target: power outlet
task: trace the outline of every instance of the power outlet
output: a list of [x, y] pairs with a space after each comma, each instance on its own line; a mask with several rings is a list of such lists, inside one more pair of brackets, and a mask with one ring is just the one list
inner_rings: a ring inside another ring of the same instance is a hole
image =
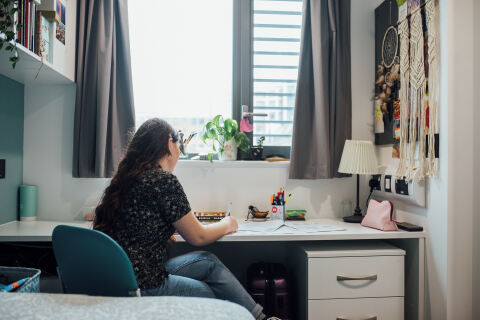
[[409, 195], [408, 186], [408, 182], [404, 179], [400, 179], [402, 180], [396, 180], [395, 183], [395, 190], [397, 194], [405, 195]]
[[5, 179], [6, 161], [5, 159], [0, 159], [0, 179]]
[[381, 175], [379, 174], [377, 175], [372, 175], [372, 177], [369, 182], [369, 185], [372, 190], [381, 190]]

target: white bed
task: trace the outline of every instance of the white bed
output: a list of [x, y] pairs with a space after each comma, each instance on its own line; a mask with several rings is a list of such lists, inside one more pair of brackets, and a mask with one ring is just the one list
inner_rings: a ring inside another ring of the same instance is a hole
[[252, 320], [253, 316], [242, 306], [227, 301], [203, 298], [181, 297], [134, 297], [130, 298], [98, 297], [82, 295], [64, 294], [30, 293], [0, 293], [0, 319], [52, 319], [85, 320], [114, 319], [118, 320], [135, 319], [148, 320], [152, 319], [185, 320], [199, 319], [204, 320], [210, 319], [229, 320], [233, 319], [244, 320]]

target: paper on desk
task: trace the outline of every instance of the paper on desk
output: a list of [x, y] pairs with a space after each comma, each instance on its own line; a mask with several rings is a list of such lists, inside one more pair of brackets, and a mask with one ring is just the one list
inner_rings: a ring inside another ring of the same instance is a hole
[[263, 232], [272, 232], [278, 229], [283, 225], [283, 221], [279, 220], [270, 220], [272, 221], [258, 222], [247, 222], [239, 224], [238, 231]]
[[236, 233], [243, 235], [259, 235], [259, 234], [263, 235], [267, 234], [272, 235], [280, 235], [295, 234], [297, 231], [295, 229], [287, 227], [285, 225], [281, 226], [275, 230], [271, 231], [272, 230], [262, 231], [257, 231], [260, 230], [254, 231], [243, 229], [239, 229]]
[[329, 225], [320, 224], [316, 223], [302, 222], [285, 222], [278, 220], [272, 220], [274, 221], [258, 222], [251, 222], [243, 223], [239, 225], [238, 231], [261, 232], [267, 233], [284, 234], [292, 234], [297, 232], [314, 233], [321, 232], [342, 231], [346, 230], [345, 228]]
[[341, 231], [345, 231], [346, 229], [341, 227], [330, 225], [326, 225], [317, 223], [305, 222], [292, 222], [288, 221], [284, 224], [291, 228], [293, 228], [300, 232], [313, 233], [322, 232]]
[[285, 226], [287, 225], [282, 225], [276, 230], [271, 233], [277, 235], [282, 234], [293, 234], [297, 231], [295, 229]]

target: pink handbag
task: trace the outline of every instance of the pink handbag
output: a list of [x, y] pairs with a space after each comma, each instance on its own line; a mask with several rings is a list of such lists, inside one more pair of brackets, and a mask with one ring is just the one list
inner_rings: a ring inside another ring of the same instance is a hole
[[382, 202], [371, 199], [368, 206], [367, 212], [361, 223], [362, 226], [378, 229], [384, 231], [397, 231], [398, 229], [396, 224], [393, 218], [393, 206], [392, 202], [388, 201], [382, 201]]

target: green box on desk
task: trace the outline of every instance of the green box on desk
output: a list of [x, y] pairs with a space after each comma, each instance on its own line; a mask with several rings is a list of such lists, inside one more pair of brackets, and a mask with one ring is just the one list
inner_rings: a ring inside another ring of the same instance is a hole
[[289, 220], [305, 220], [305, 216], [307, 211], [303, 209], [294, 209], [290, 210], [286, 210], [286, 219]]

